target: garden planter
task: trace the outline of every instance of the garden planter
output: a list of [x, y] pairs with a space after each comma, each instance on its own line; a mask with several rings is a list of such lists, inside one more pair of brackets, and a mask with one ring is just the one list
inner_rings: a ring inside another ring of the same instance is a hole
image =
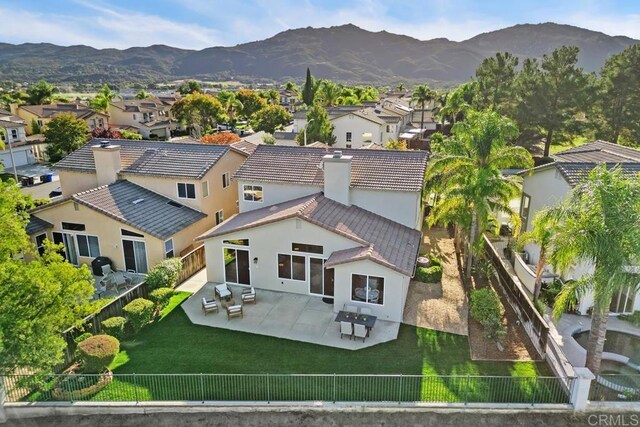
[[[62, 401], [69, 401], [84, 400], [105, 388], [113, 379], [113, 375], [110, 370], [104, 374], [89, 374], [75, 373], [71, 372], [58, 378], [58, 382], [52, 391], [52, 395], [55, 400]], [[86, 387], [78, 388], [82, 386], [83, 381], [91, 384]]]

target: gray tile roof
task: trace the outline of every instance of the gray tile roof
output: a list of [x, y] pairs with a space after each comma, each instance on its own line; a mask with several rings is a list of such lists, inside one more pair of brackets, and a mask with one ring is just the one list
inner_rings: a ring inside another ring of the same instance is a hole
[[[126, 140], [109, 140], [112, 144], [121, 146], [121, 173], [169, 177], [201, 179], [229, 149], [229, 145], [217, 145], [197, 143]], [[55, 165], [56, 169], [72, 170], [91, 173], [95, 172], [95, 166], [93, 154], [91, 147], [100, 143], [103, 139], [94, 139], [70, 154]]]
[[231, 147], [242, 153], [246, 155], [248, 155], [252, 154], [255, 150], [257, 148], [258, 144], [253, 143], [243, 139], [241, 140], [231, 144]]
[[358, 246], [332, 254], [328, 261], [333, 265], [364, 259], [368, 259], [406, 275], [412, 276], [421, 239], [421, 232], [398, 223], [356, 206], [347, 206], [327, 198], [320, 193], [234, 215], [226, 221], [210, 230], [196, 240], [202, 240], [260, 226], [290, 218], [299, 218], [354, 241]]
[[53, 228], [53, 225], [46, 221], [39, 218], [35, 216], [31, 215], [28, 223], [26, 229], [27, 234], [31, 236], [44, 231], [48, 229]]
[[604, 141], [599, 140], [569, 149], [557, 153], [552, 156], [555, 161], [553, 164], [560, 172], [569, 184], [569, 185], [574, 186], [584, 179], [593, 168], [599, 164], [606, 164], [608, 168], [618, 166], [622, 169], [623, 173], [632, 176], [636, 176], [640, 171], [640, 150], [635, 149]]
[[[351, 187], [386, 190], [409, 191], [421, 191], [427, 162], [428, 153], [424, 151], [406, 151], [355, 149], [342, 149], [343, 154], [352, 156]], [[324, 181], [323, 172], [321, 168], [322, 156], [337, 149], [280, 146], [263, 144], [258, 146], [254, 153], [246, 160], [234, 176], [237, 179], [255, 181], [289, 183], [322, 186]]]
[[71, 200], [97, 211], [125, 224], [164, 240], [208, 215], [173, 201], [166, 197], [127, 181], [119, 181], [115, 183], [72, 195]]

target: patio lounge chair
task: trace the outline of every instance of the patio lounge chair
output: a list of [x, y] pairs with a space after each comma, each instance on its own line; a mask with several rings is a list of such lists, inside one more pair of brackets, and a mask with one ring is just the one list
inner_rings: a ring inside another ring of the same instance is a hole
[[217, 312], [219, 311], [219, 307], [216, 301], [217, 300], [204, 298], [203, 296], [202, 301], [202, 309], [205, 314], [205, 316], [210, 312]]
[[241, 295], [241, 299], [243, 303], [251, 303], [255, 304], [256, 302], [256, 294], [255, 290], [252, 286], [250, 289], [245, 289], [243, 290]]
[[361, 324], [355, 324], [353, 325], [354, 329], [354, 337], [362, 338], [363, 342], [364, 342], [367, 335], [367, 330], [365, 326]]
[[351, 339], [351, 338], [353, 334], [353, 325], [349, 322], [341, 321], [340, 324], [341, 340], [345, 334], [346, 335]]
[[226, 307], [227, 314], [228, 318], [228, 320], [234, 317], [243, 317], [243, 309], [242, 305], [237, 304], [235, 305], [231, 305]]
[[221, 299], [229, 300], [232, 296], [232, 293], [226, 284], [215, 285], [215, 296]]

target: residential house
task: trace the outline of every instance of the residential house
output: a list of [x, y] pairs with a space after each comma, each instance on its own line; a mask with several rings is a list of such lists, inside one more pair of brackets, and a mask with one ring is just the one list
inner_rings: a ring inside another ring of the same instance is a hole
[[88, 264], [97, 256], [109, 257], [117, 269], [144, 272], [166, 257], [178, 256], [193, 249], [195, 237], [237, 212], [237, 184], [230, 179], [248, 154], [227, 145], [212, 145], [197, 143], [167, 143], [147, 141], [115, 140], [93, 140], [60, 161], [55, 167], [58, 171], [63, 195], [61, 199], [33, 210], [30, 224], [27, 230], [38, 248], [45, 238], [64, 243], [67, 260], [75, 264]]
[[11, 104], [11, 114], [16, 115], [25, 121], [27, 135], [34, 133], [33, 125], [34, 123], [39, 127], [41, 131], [45, 129], [47, 124], [54, 118], [59, 115], [65, 113], [73, 114], [77, 118], [85, 121], [90, 130], [100, 127], [108, 127], [109, 123], [109, 116], [105, 113], [93, 110], [81, 102], [77, 101], [72, 103], [56, 103], [40, 105], [25, 105]]
[[421, 238], [422, 210], [421, 195], [428, 154], [421, 152], [378, 150], [339, 150], [319, 148], [260, 145], [236, 173], [241, 212], [197, 238], [205, 243], [208, 281], [228, 283], [278, 291], [321, 296], [338, 311], [348, 304], [368, 308], [380, 319], [401, 322], [410, 279], [414, 274]]
[[296, 91], [290, 90], [279, 90], [279, 104], [289, 112], [292, 113], [300, 106], [302, 105], [302, 101], [298, 101], [298, 95]]
[[29, 141], [26, 135], [26, 128], [25, 121], [21, 118], [12, 114], [8, 111], [4, 110], [0, 110], [0, 128], [2, 128], [1, 137], [5, 149], [0, 150], [0, 162], [5, 169], [13, 167], [15, 161], [15, 166], [21, 166], [38, 162], [40, 160], [44, 160], [44, 144], [40, 141]]
[[176, 122], [173, 118], [171, 111], [172, 106], [179, 98], [172, 96], [164, 96], [140, 100], [136, 99], [111, 102], [109, 106], [109, 113], [111, 117], [112, 126], [116, 128], [132, 131], [140, 134], [145, 138], [169, 139], [171, 136], [171, 131], [176, 129]]
[[[619, 165], [625, 173], [636, 177], [640, 172], [640, 151], [635, 149], [603, 141], [597, 141], [552, 154], [553, 162], [536, 167], [524, 173], [522, 198], [520, 204], [520, 212], [523, 230], [530, 230], [535, 213], [546, 207], [552, 207], [564, 200], [572, 188], [580, 182], [596, 165], [604, 163], [609, 167]], [[528, 260], [516, 257], [515, 269], [522, 282], [533, 291], [533, 277], [535, 269], [530, 266], [538, 264], [539, 248], [536, 244], [527, 244], [524, 249]], [[615, 295], [610, 308], [611, 313], [625, 313], [640, 310], [640, 296], [630, 288]], [[593, 264], [583, 262], [564, 274], [563, 279], [577, 279], [593, 271]], [[588, 294], [581, 299], [578, 309], [584, 315], [593, 304], [592, 295]], [[552, 272], [552, 267], [548, 266], [547, 271]]]

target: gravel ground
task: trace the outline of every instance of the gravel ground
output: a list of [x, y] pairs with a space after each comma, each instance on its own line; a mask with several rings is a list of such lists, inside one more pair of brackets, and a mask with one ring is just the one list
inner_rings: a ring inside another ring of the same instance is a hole
[[403, 319], [404, 323], [420, 327], [461, 335], [468, 335], [468, 307], [464, 287], [460, 277], [456, 257], [453, 241], [445, 228], [433, 228], [425, 232], [421, 253], [434, 253], [442, 260], [443, 274], [441, 284], [427, 284], [416, 281], [411, 281], [408, 293]]

